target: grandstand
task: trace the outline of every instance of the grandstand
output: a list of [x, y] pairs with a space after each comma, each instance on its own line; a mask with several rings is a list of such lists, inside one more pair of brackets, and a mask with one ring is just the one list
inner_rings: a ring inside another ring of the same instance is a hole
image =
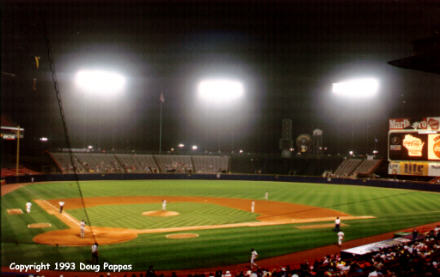
[[120, 162], [124, 169], [128, 173], [159, 173], [159, 168], [154, 159], [153, 155], [141, 154], [116, 154], [115, 157]]
[[194, 170], [195, 168], [195, 173], [210, 173], [227, 172], [229, 167], [228, 164], [229, 160], [227, 156], [192, 156], [191, 158], [193, 165]]
[[75, 157], [81, 164], [84, 169], [89, 173], [123, 173], [124, 171], [122, 166], [115, 157], [115, 155], [102, 153], [75, 153]]
[[353, 171], [353, 175], [358, 176], [368, 176], [374, 173], [375, 171], [380, 165], [382, 161], [383, 160], [365, 159], [367, 160], [363, 160], [357, 168]]
[[[209, 156], [169, 155], [133, 154], [86, 153], [73, 153], [74, 162], [77, 169], [77, 173], [95, 173], [99, 174], [120, 173], [145, 173], [149, 174], [156, 173], [201, 173], [205, 174], [214, 173], [225, 172], [229, 171], [229, 156]], [[73, 173], [73, 167], [70, 161], [69, 154], [65, 152], [52, 152], [50, 155], [62, 174], [68, 174]]]
[[[71, 162], [70, 158], [69, 153], [58, 152], [56, 153], [49, 153], [51, 157], [54, 161], [58, 168], [61, 172], [63, 174], [69, 174], [74, 173], [74, 168]], [[82, 166], [82, 164], [74, 154], [73, 156], [73, 160], [77, 173], [87, 173], [86, 169]]]
[[334, 173], [337, 176], [343, 177], [347, 177], [351, 175], [355, 170], [362, 162], [364, 160], [358, 159], [345, 159], [339, 166]]
[[193, 172], [193, 167], [190, 156], [178, 155], [155, 155], [154, 157], [160, 169], [160, 172], [168, 173], [172, 172], [174, 173], [178, 173]]

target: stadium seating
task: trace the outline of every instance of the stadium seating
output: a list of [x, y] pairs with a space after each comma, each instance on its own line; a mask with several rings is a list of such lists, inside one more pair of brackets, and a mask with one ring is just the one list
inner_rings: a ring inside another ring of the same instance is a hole
[[[200, 156], [178, 155], [162, 155], [140, 154], [120, 154], [98, 153], [74, 153], [73, 156], [75, 165], [77, 169], [77, 173], [142, 173], [146, 174], [155, 173], [190, 173], [194, 172], [201, 173], [210, 173], [227, 172], [229, 169], [229, 156]], [[71, 164], [69, 154], [62, 152], [50, 153], [50, 155], [63, 174], [73, 173], [73, 167]]]
[[[74, 173], [73, 167], [71, 162], [69, 153], [59, 152], [57, 153], [51, 153], [51, 157], [55, 160], [56, 164], [60, 167], [60, 171], [64, 174]], [[81, 163], [75, 155], [73, 155], [73, 160], [78, 173], [84, 173], [88, 172], [82, 165]]]
[[228, 169], [228, 157], [226, 156], [192, 156], [191, 158], [193, 163], [195, 172], [198, 173], [211, 173], [226, 172]]
[[139, 154], [117, 154], [115, 155], [127, 173], [159, 173], [159, 168], [154, 159], [153, 155]]
[[367, 176], [373, 173], [376, 168], [378, 168], [382, 160], [372, 160], [366, 159], [368, 160], [363, 160], [358, 167], [354, 170], [353, 174], [357, 176]]
[[[279, 158], [268, 158], [241, 156], [234, 157], [213, 155], [170, 155], [164, 154], [160, 155], [146, 154], [121, 154], [77, 152], [73, 154], [74, 163], [77, 169], [77, 173], [96, 173], [100, 174], [117, 173], [135, 173], [142, 174], [165, 173], [187, 173], [210, 174], [232, 172], [236, 173], [267, 174], [301, 175], [314, 176], [321, 176], [323, 172], [330, 168], [335, 168], [340, 160], [332, 159], [297, 159], [283, 160]], [[377, 169], [382, 160], [345, 159], [339, 165], [334, 172], [333, 176], [344, 177], [369, 176]], [[71, 164], [69, 154], [65, 152], [49, 153], [63, 174], [73, 173], [73, 167]]]
[[155, 159], [162, 173], [177, 173], [194, 172], [192, 164], [191, 157], [190, 156], [180, 155], [154, 155]]
[[357, 167], [361, 164], [362, 160], [360, 159], [345, 159], [347, 160], [343, 160], [343, 161], [336, 170], [334, 174], [339, 177], [347, 177], [351, 175]]
[[75, 153], [75, 156], [81, 164], [85, 170], [89, 173], [123, 173], [124, 171], [122, 167], [113, 154], [97, 153]]

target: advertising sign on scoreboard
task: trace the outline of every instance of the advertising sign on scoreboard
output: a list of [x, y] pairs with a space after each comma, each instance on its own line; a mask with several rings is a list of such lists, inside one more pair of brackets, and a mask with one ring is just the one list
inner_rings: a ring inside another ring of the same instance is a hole
[[389, 174], [402, 175], [429, 176], [440, 176], [440, 117], [428, 117], [419, 121], [415, 121], [408, 118], [395, 118], [389, 120], [388, 146]]
[[440, 134], [431, 134], [429, 135], [428, 136], [428, 160], [440, 160]]

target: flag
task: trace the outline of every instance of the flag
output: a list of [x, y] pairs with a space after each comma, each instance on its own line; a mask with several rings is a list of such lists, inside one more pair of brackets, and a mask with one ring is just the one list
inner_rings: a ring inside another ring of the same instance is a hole
[[39, 67], [40, 56], [34, 56], [35, 62], [35, 66], [38, 71]]
[[165, 102], [165, 100], [163, 92], [161, 92], [160, 97], [160, 102], [163, 103]]

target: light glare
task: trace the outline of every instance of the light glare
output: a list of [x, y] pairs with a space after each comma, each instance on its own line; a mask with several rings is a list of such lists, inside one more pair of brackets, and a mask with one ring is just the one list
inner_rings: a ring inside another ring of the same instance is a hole
[[83, 90], [91, 94], [95, 94], [105, 96], [115, 95], [123, 90], [125, 86], [126, 81], [125, 77], [115, 72], [106, 71], [100, 70], [81, 70], [76, 74], [75, 81], [76, 85]]
[[379, 83], [376, 79], [372, 78], [364, 78], [360, 79], [354, 79], [342, 82], [334, 83], [332, 85], [332, 92], [336, 95], [345, 97], [350, 98], [370, 98], [374, 97], [377, 93], [379, 88]]
[[198, 94], [200, 98], [209, 102], [219, 103], [223, 103], [232, 101], [241, 98], [244, 94], [244, 88], [242, 83], [238, 81], [233, 80], [219, 79], [212, 79], [210, 80], [205, 80], [200, 82], [198, 88]]

